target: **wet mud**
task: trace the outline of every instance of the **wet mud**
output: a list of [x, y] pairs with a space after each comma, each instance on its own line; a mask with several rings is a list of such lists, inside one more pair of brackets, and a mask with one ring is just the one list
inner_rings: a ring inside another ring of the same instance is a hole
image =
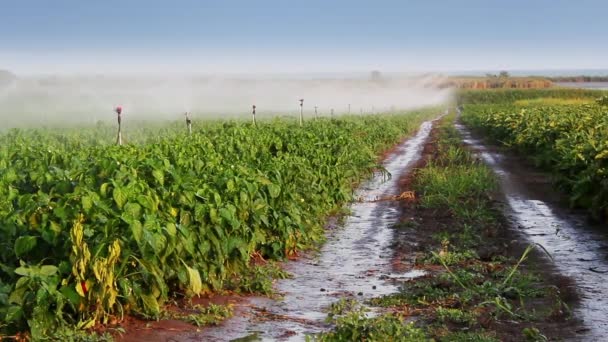
[[578, 329], [573, 340], [588, 341], [603, 341], [608, 335], [608, 227], [591, 224], [584, 213], [569, 209], [564, 204], [563, 197], [552, 189], [550, 179], [547, 175], [531, 167], [524, 158], [502, 150], [476, 137], [462, 124], [455, 125], [462, 135], [464, 141], [498, 176], [504, 199], [503, 212], [515, 229], [525, 240], [542, 245], [551, 256], [547, 263], [562, 275], [572, 279], [571, 290], [577, 293], [578, 301], [573, 309], [574, 316], [582, 321], [583, 328]]

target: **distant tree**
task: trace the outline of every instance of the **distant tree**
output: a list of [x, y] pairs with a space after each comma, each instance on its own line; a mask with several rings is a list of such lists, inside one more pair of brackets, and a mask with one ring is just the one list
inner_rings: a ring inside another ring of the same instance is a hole
[[502, 70], [504, 71], [500, 71], [499, 76], [501, 78], [506, 78], [510, 77], [510, 74], [506, 71]]

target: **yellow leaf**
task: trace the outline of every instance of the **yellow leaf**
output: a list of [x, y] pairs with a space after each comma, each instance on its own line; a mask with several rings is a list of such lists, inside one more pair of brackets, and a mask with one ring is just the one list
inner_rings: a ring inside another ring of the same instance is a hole
[[189, 283], [189, 289], [193, 294], [197, 295], [201, 293], [203, 288], [201, 279], [198, 270], [191, 268], [188, 266], [184, 264], [186, 268], [188, 273]]

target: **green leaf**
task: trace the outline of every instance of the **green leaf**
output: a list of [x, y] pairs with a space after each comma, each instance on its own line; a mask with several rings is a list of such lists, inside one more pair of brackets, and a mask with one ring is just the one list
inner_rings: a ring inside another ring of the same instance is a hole
[[81, 199], [82, 206], [83, 210], [87, 213], [93, 208], [93, 199], [89, 196], [83, 196]]
[[156, 208], [155, 204], [153, 200], [150, 196], [140, 195], [137, 196], [137, 201], [145, 208], [149, 210], [156, 210]]
[[268, 184], [267, 187], [269, 191], [271, 198], [277, 198], [279, 195], [281, 190], [280, 186], [279, 186], [275, 184]]
[[122, 218], [123, 217], [128, 223], [132, 223], [135, 220], [139, 220], [139, 219], [141, 215], [141, 207], [138, 203], [134, 203], [130, 202], [124, 205]]
[[176, 236], [177, 230], [176, 225], [173, 223], [168, 223], [166, 226], [166, 230], [169, 236], [174, 237]]
[[141, 294], [141, 298], [144, 306], [144, 310], [148, 313], [154, 316], [158, 316], [160, 313], [160, 308], [159, 304], [157, 300], [153, 295], [149, 294]]
[[122, 188], [118, 187], [115, 187], [113, 191], [113, 198], [115, 202], [121, 210], [127, 201], [127, 196], [125, 192]]
[[44, 265], [40, 267], [40, 269], [39, 274], [43, 276], [48, 277], [53, 275], [57, 273], [58, 269], [56, 266], [52, 265]]
[[164, 173], [162, 170], [158, 169], [154, 169], [152, 172], [152, 174], [153, 176], [160, 185], [164, 185]]
[[143, 237], [143, 226], [140, 221], [136, 220], [130, 224], [131, 231], [135, 240], [139, 246], [140, 245], [141, 245]]
[[31, 251], [36, 245], [37, 243], [37, 238], [33, 236], [22, 236], [18, 238], [17, 238], [15, 242], [14, 246], [15, 256], [20, 257]]
[[227, 182], [227, 189], [229, 192], [233, 192], [236, 188], [235, 183], [232, 179]]
[[80, 303], [81, 299], [80, 295], [78, 294], [74, 288], [74, 286], [69, 286], [65, 285], [67, 286], [62, 286], [60, 289], [60, 293], [69, 300], [72, 305], [76, 306]]
[[5, 322], [18, 322], [21, 318], [23, 315], [23, 311], [21, 306], [12, 306], [8, 308], [5, 318]]
[[103, 183], [100, 188], [100, 193], [102, 197], [106, 197], [107, 196], [107, 192], [108, 186], [111, 184], [107, 183]]
[[15, 304], [22, 305], [25, 294], [28, 289], [27, 287], [21, 287], [17, 288], [10, 294], [9, 299], [9, 303]]

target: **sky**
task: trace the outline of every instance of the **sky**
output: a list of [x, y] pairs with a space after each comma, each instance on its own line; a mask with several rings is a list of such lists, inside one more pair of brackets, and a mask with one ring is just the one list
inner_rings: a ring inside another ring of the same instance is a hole
[[583, 69], [608, 68], [608, 27], [606, 20], [608, 0], [512, 0], [506, 1], [474, 0], [446, 1], [432, 0], [409, 1], [311, 0], [302, 1], [270, 0], [198, 0], [121, 0], [90, 1], [74, 0], [0, 0], [0, 68], [23, 74], [44, 73], [115, 72], [254, 73], [351, 72], [375, 70], [409, 72], [432, 71], [540, 69]]

